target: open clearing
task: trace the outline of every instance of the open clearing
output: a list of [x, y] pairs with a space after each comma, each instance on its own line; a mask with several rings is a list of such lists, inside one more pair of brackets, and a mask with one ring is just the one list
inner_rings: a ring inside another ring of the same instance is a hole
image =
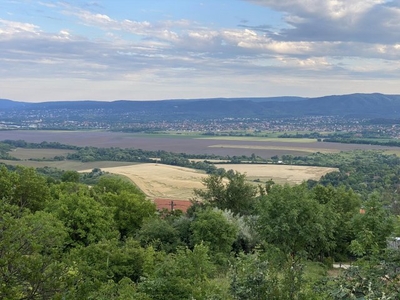
[[103, 161], [91, 162], [69, 161], [71, 160], [59, 161], [34, 161], [28, 160], [20, 161], [4, 160], [0, 160], [0, 163], [3, 163], [7, 165], [14, 165], [14, 166], [18, 165], [28, 167], [38, 168], [45, 167], [51, 167], [58, 168], [64, 170], [73, 170], [77, 171], [88, 170], [90, 171], [95, 168], [100, 168], [102, 169], [110, 167], [125, 166], [129, 165], [130, 166], [135, 163], [129, 162]]
[[[193, 188], [204, 188], [200, 181], [208, 175], [192, 169], [167, 165], [146, 163], [126, 166], [106, 168], [102, 168], [103, 171], [125, 176], [134, 182], [145, 194], [151, 198], [156, 198], [179, 199], [187, 200], [193, 197]], [[257, 164], [248, 164], [244, 165], [234, 164], [224, 164], [220, 166], [228, 170], [232, 169], [242, 173], [246, 173], [249, 180], [261, 179], [259, 181], [266, 181], [271, 179], [278, 183], [300, 183], [305, 180], [312, 179], [318, 179], [323, 175], [337, 169], [329, 168], [298, 166]]]
[[249, 180], [254, 180], [258, 179], [262, 182], [269, 181], [267, 180], [271, 179], [276, 183], [282, 184], [286, 183], [293, 184], [298, 184], [309, 179], [318, 180], [324, 175], [330, 172], [336, 171], [339, 169], [334, 168], [303, 166], [282, 165], [264, 164], [223, 164], [219, 165], [227, 170], [231, 169], [246, 174]]
[[46, 149], [48, 148], [40, 149], [31, 149], [21, 148], [17, 148], [10, 152], [10, 155], [19, 159], [25, 160], [26, 159], [51, 159], [55, 157], [56, 156], [66, 156], [70, 153], [74, 153], [76, 151], [74, 150], [52, 149]]
[[265, 158], [269, 158], [276, 155], [280, 156], [286, 154], [290, 154], [295, 156], [308, 154], [311, 152], [319, 152], [324, 153], [328, 152], [349, 151], [357, 149], [370, 150], [374, 149], [379, 150], [400, 150], [400, 147], [386, 147], [374, 145], [350, 144], [346, 144], [323, 142], [310, 142], [310, 139], [297, 139], [283, 138], [279, 139], [271, 138], [262, 138], [262, 141], [251, 140], [252, 138], [259, 139], [258, 137], [230, 137], [237, 140], [227, 140], [226, 137], [212, 137], [212, 139], [204, 139], [194, 138], [190, 136], [183, 138], [179, 135], [172, 135], [168, 137], [116, 132], [98, 131], [51, 131], [29, 130], [25, 131], [21, 130], [10, 130], [8, 131], [0, 131], [0, 140], [22, 140], [39, 143], [44, 141], [51, 142], [56, 142], [79, 146], [90, 146], [107, 148], [110, 147], [133, 148], [155, 151], [162, 150], [178, 153], [199, 154], [211, 154], [223, 156], [240, 156], [244, 155], [249, 156], [253, 154]]
[[192, 197], [194, 188], [202, 188], [203, 186], [201, 180], [207, 176], [206, 174], [192, 169], [167, 165], [150, 163], [143, 164], [140, 164], [128, 166], [105, 168], [101, 169], [107, 172], [126, 176], [131, 180], [148, 196], [152, 198], [160, 198], [181, 199], [186, 200]]

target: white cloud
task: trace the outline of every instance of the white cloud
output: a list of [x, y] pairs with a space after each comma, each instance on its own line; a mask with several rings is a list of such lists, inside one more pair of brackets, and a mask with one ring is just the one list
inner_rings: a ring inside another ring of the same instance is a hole
[[281, 30], [278, 38], [285, 40], [329, 41], [354, 41], [370, 43], [380, 42], [387, 43], [397, 43], [400, 39], [400, 11], [399, 7], [390, 2], [382, 0], [290, 0], [286, 1], [274, 0], [250, 0], [248, 1], [260, 5], [266, 6], [284, 13], [285, 15], [284, 19], [290, 27]]
[[[384, 1], [298, 0], [291, 1], [255, 0], [251, 2], [283, 12], [288, 26], [282, 29], [260, 31], [261, 26], [250, 27], [251, 21], [242, 26], [222, 28], [207, 26], [187, 19], [150, 21], [139, 21], [115, 18], [110, 14], [93, 12], [63, 3], [48, 7], [62, 12], [67, 19], [73, 19], [76, 23], [71, 28], [66, 27], [51, 33], [34, 24], [0, 19], [0, 79], [5, 80], [20, 78], [46, 78], [42, 80], [34, 80], [43, 88], [45, 80], [58, 82], [54, 85], [64, 90], [69, 86], [60, 82], [63, 78], [90, 87], [91, 91], [81, 90], [82, 98], [96, 98], [87, 96], [99, 82], [102, 86], [96, 94], [99, 99], [132, 98], [129, 94], [120, 92], [119, 96], [111, 97], [110, 89], [116, 93], [117, 87], [128, 90], [130, 85], [144, 94], [148, 88], [146, 99], [166, 98], [162, 93], [173, 92], [174, 85], [177, 93], [190, 93], [199, 97], [230, 96], [249, 95], [258, 90], [260, 96], [270, 90], [279, 90], [273, 85], [287, 86], [304, 93], [304, 88], [295, 81], [306, 83], [309, 78], [313, 89], [315, 85], [310, 78], [332, 82], [339, 78], [349, 84], [374, 79], [382, 84], [382, 78], [389, 79], [391, 89], [395, 79], [400, 77], [400, 21], [399, 8]], [[77, 28], [83, 24], [88, 31], [96, 32], [96, 37], [79, 35]]]
[[4, 38], [6, 36], [23, 33], [31, 33], [38, 34], [39, 32], [39, 27], [33, 24], [27, 23], [18, 22], [1, 19], [0, 20], [0, 38]]

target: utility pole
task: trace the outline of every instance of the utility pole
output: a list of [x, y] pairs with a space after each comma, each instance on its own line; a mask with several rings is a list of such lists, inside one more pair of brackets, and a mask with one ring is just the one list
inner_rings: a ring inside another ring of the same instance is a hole
[[174, 207], [175, 205], [173, 199], [170, 204], [171, 206], [171, 212], [174, 211]]

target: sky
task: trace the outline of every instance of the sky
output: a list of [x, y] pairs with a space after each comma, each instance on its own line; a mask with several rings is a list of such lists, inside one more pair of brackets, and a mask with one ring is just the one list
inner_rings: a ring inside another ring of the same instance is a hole
[[148, 100], [235, 97], [257, 97], [290, 96], [315, 97], [334, 94], [371, 93], [400, 94], [400, 0], [160, 0], [58, 1], [0, 0], [0, 98], [31, 102], [67, 100]]

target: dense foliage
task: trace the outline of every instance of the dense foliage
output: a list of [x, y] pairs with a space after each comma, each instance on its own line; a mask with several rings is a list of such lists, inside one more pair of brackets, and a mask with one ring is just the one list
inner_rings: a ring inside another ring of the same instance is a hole
[[[157, 211], [154, 204], [131, 183], [108, 175], [97, 169], [84, 176], [74, 171], [62, 171], [50, 168], [35, 169], [20, 167], [0, 167], [0, 299], [286, 299], [397, 299], [399, 292], [399, 251], [388, 248], [388, 241], [399, 228], [399, 220], [396, 208], [398, 179], [400, 170], [398, 157], [377, 152], [356, 152], [325, 154], [317, 153], [304, 158], [286, 156], [281, 158], [292, 163], [338, 167], [339, 171], [327, 175], [318, 182], [312, 181], [293, 186], [275, 184], [271, 181], [257, 186], [247, 181], [245, 175], [232, 171], [219, 170], [203, 180], [204, 189], [196, 189], [192, 207], [185, 213], [179, 212]], [[140, 155], [133, 149], [112, 149], [108, 151], [99, 148], [86, 147], [74, 150], [81, 155], [91, 155], [96, 159], [119, 154]], [[352, 267], [333, 276], [326, 273], [334, 261], [351, 261]]]

